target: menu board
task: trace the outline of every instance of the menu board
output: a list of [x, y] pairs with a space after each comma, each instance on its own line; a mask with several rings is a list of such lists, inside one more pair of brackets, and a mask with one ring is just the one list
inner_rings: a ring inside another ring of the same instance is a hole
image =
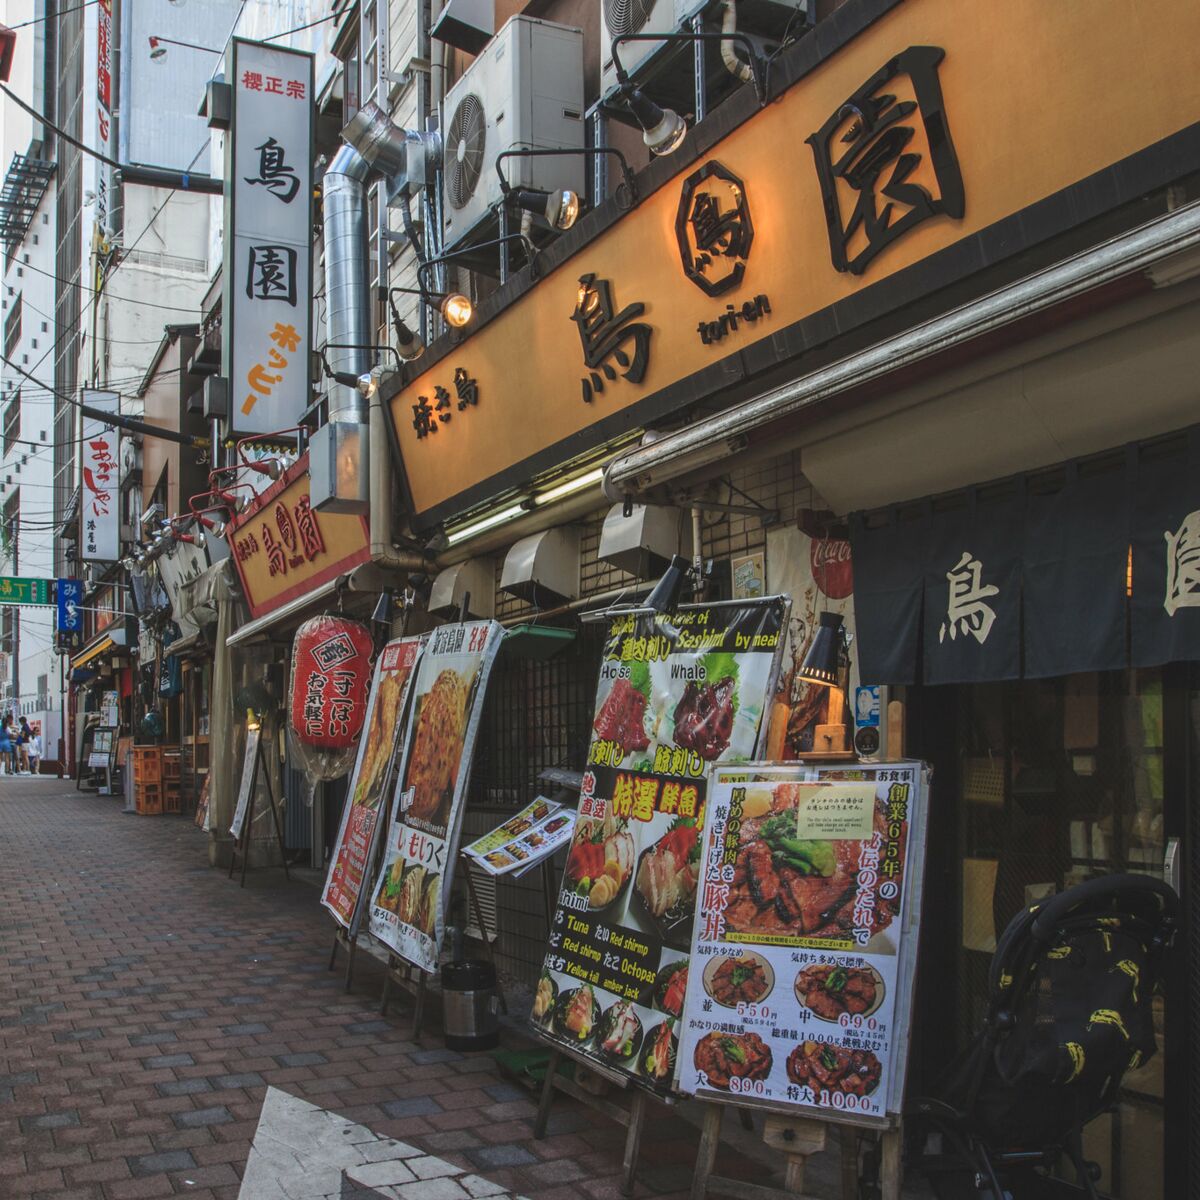
[[493, 876], [508, 874], [518, 876], [552, 854], [572, 838], [576, 813], [540, 795], [533, 802], [495, 829], [464, 848], [463, 853], [467, 855], [486, 873]]
[[261, 729], [256, 726], [247, 729], [243, 766], [234, 816], [229, 831], [235, 839], [240, 839], [252, 799], [256, 773]]
[[369, 919], [370, 932], [403, 959], [427, 972], [436, 971], [445, 922], [445, 908], [452, 884], [464, 796], [488, 678], [505, 630], [492, 620], [445, 625], [430, 633], [416, 669], [402, 758], [380, 874], [373, 887]]
[[349, 791], [321, 902], [339, 924], [350, 929], [359, 905], [364, 876], [375, 848], [379, 809], [400, 741], [399, 734], [409, 686], [420, 650], [421, 637], [393, 640], [383, 647], [375, 668], [364, 733], [360, 740]]
[[715, 764], [753, 758], [764, 730], [764, 709], [772, 692], [788, 604], [779, 597], [741, 603], [688, 606], [665, 616], [644, 612], [615, 618], [603, 653], [594, 718], [577, 819], [531, 1019], [538, 1033], [586, 1060], [661, 1094], [672, 1090], [699, 874], [708, 774]]
[[107, 769], [111, 766], [111, 762], [116, 744], [116, 728], [109, 728], [99, 727], [95, 730], [93, 742], [88, 758], [88, 769]]
[[881, 1122], [899, 1106], [906, 1063], [923, 860], [925, 787], [922, 764], [905, 762], [875, 766], [791, 768], [791, 777], [771, 766], [740, 779], [723, 777], [714, 784], [702, 855], [701, 911], [694, 933], [679, 1058], [680, 1089], [704, 1097], [820, 1111], [823, 1116]]

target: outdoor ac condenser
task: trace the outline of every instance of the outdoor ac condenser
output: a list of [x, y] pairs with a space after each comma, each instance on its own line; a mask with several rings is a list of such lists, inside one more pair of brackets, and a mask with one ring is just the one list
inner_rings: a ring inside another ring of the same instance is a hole
[[[444, 241], [446, 250], [464, 242], [489, 219], [502, 195], [495, 160], [503, 150], [524, 148], [579, 149], [584, 145], [583, 43], [582, 30], [517, 15], [506, 22], [445, 96], [443, 115], [444, 159]], [[514, 188], [569, 189], [584, 194], [587, 166], [583, 155], [535, 159], [505, 159], [503, 173]]]
[[[694, 18], [699, 16], [705, 19], [705, 29], [714, 32], [720, 29], [721, 10], [717, 0], [602, 0], [600, 48], [601, 52], [601, 95], [608, 98], [618, 87], [612, 48], [613, 40], [621, 35], [690, 32]], [[620, 62], [634, 82], [646, 82], [663, 70], [681, 70], [688, 75], [687, 90], [693, 87], [693, 53], [690, 45], [683, 55], [672, 53], [669, 44], [647, 40], [625, 43], [618, 47]], [[772, 39], [780, 36], [790, 26], [803, 21], [811, 0], [737, 0], [737, 21], [739, 31]], [[705, 55], [711, 61], [713, 52]]]

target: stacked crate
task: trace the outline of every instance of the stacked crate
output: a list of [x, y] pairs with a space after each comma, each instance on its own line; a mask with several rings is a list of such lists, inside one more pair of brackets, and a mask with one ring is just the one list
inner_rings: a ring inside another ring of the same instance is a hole
[[163, 812], [170, 814], [177, 814], [181, 812], [181, 797], [180, 793], [181, 775], [181, 753], [178, 747], [166, 747], [162, 751]]
[[132, 751], [133, 759], [135, 808], [139, 815], [161, 815], [163, 811], [163, 783], [162, 750], [156, 746], [135, 746]]

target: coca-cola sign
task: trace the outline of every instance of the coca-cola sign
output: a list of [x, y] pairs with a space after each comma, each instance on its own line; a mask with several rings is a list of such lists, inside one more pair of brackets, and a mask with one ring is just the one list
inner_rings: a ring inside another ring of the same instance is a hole
[[853, 577], [850, 544], [846, 539], [825, 538], [819, 539], [813, 538], [810, 544], [810, 558], [812, 575], [821, 593], [833, 600], [846, 599], [853, 592]]

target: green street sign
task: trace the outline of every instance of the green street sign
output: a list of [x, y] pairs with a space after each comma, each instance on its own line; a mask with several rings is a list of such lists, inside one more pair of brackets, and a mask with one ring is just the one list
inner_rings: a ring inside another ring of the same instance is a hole
[[56, 603], [54, 583], [52, 579], [0, 576], [0, 607], [20, 605], [52, 605]]

